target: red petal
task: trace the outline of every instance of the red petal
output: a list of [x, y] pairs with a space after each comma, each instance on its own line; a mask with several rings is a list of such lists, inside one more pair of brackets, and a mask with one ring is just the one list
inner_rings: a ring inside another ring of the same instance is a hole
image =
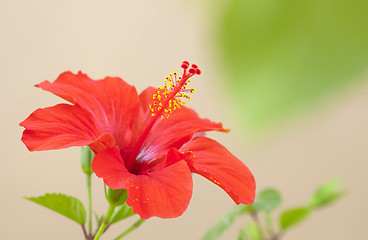
[[112, 108], [111, 111], [114, 117], [113, 124], [110, 126], [113, 132], [113, 135], [121, 150], [130, 144], [133, 133], [132, 132], [131, 127], [133, 123], [136, 119], [140, 109], [139, 101], [139, 97], [135, 88], [135, 87], [128, 84], [119, 78], [106, 77], [106, 78], [96, 82], [101, 85], [103, 89], [108, 92], [109, 98], [109, 103], [101, 102], [102, 106], [109, 112], [108, 108]]
[[184, 107], [175, 111], [171, 114], [169, 118], [165, 118], [158, 121], [154, 127], [153, 127], [149, 136], [141, 151], [143, 156], [146, 161], [155, 156], [164, 154], [171, 148], [175, 148], [179, 149], [192, 138], [194, 134], [202, 132], [212, 131], [216, 131], [227, 132], [228, 130], [223, 128], [221, 123], [216, 123], [211, 121], [207, 119], [201, 119], [195, 111], [189, 108]]
[[223, 146], [217, 142], [211, 139], [203, 137], [195, 138], [179, 151], [192, 151], [193, 153], [192, 157], [186, 160], [191, 171], [201, 175], [213, 182], [226, 191], [229, 196], [233, 199], [236, 204], [242, 203], [243, 204], [252, 204], [255, 197], [255, 189], [256, 187], [254, 177], [248, 168], [237, 158], [232, 154]]
[[75, 75], [70, 72], [66, 72], [62, 74], [52, 83], [45, 81], [37, 85], [44, 90], [51, 92], [74, 104], [78, 105], [82, 108], [90, 112], [95, 120], [97, 130], [100, 134], [107, 133], [113, 136], [121, 148], [125, 147], [130, 143], [131, 133], [130, 127], [139, 110], [139, 100], [138, 95], [134, 87], [124, 82], [122, 79], [109, 77], [98, 81], [91, 80], [88, 76], [80, 72]]
[[133, 175], [128, 180], [128, 199], [127, 204], [132, 206], [134, 212], [140, 215], [141, 218], [146, 219], [150, 217], [155, 216], [162, 218], [173, 218], [182, 215], [187, 208], [191, 198], [193, 186], [192, 179], [189, 168], [183, 160], [168, 167], [155, 171], [148, 175]]
[[116, 146], [111, 148], [108, 148], [100, 152], [97, 152], [93, 160], [92, 165], [92, 169], [98, 177], [103, 178], [106, 185], [113, 189], [120, 189], [124, 187], [124, 183], [126, 180], [126, 174], [129, 174], [126, 168], [123, 160], [120, 155], [119, 148]]
[[149, 111], [150, 110], [148, 106], [153, 100], [153, 94], [157, 93], [157, 91], [158, 89], [153, 87], [149, 87], [142, 91], [139, 96], [142, 107], [143, 108], [147, 111]]
[[104, 133], [93, 142], [87, 145], [92, 149], [90, 150], [93, 150], [95, 154], [96, 153], [111, 147], [115, 146], [115, 140], [110, 134]]
[[139, 214], [141, 218], [146, 219], [155, 216], [162, 218], [173, 218], [182, 215], [187, 208], [191, 198], [193, 185], [191, 174], [186, 162], [180, 161], [165, 168], [142, 175], [135, 175], [128, 172], [120, 155], [118, 147], [105, 150], [96, 154], [92, 166], [93, 170], [98, 177], [102, 177], [107, 186], [114, 189], [126, 188], [128, 192], [128, 197], [127, 204], [133, 208], [133, 212]]
[[148, 87], [139, 95], [140, 107], [140, 112], [139, 110], [138, 116], [133, 123], [132, 128], [133, 135], [132, 136], [131, 147], [134, 147], [135, 144], [138, 140], [148, 124], [152, 118], [150, 108], [149, 110], [149, 105], [152, 101], [152, 97], [155, 92], [157, 92], [157, 89], [152, 87]]
[[92, 116], [89, 112], [84, 110], [79, 107], [66, 104], [60, 104], [55, 106], [42, 109], [38, 109], [31, 114], [27, 119], [19, 124], [27, 129], [23, 133], [22, 140], [30, 151], [35, 151], [66, 148], [73, 146], [83, 146], [89, 144], [100, 135], [95, 131], [96, 127]]

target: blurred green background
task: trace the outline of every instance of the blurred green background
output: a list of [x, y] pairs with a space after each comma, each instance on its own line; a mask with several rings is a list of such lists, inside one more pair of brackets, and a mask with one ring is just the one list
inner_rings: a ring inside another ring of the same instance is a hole
[[208, 8], [216, 12], [215, 24], [213, 34], [217, 42], [219, 62], [225, 67], [226, 75], [224, 82], [231, 94], [233, 102], [237, 105], [240, 119], [245, 127], [254, 134], [259, 134], [279, 126], [295, 114], [318, 104], [328, 96], [335, 95], [339, 91], [360, 80], [367, 69], [368, 63], [368, 0], [312, 0], [308, 1], [296, 0], [229, 0], [227, 1], [210, 1]]

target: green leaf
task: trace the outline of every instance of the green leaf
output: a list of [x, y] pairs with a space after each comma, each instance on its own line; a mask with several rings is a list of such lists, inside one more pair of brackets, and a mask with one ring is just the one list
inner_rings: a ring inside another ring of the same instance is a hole
[[244, 230], [242, 228], [239, 232], [238, 236], [238, 240], [248, 240], [248, 238]]
[[341, 182], [339, 179], [334, 179], [324, 184], [317, 189], [311, 197], [310, 202], [311, 203], [309, 203], [311, 207], [322, 207], [326, 205], [330, 204], [337, 200], [346, 194], [346, 190], [338, 190], [339, 187]]
[[34, 197], [25, 197], [25, 199], [29, 200], [43, 206], [48, 208], [65, 216], [82, 225], [85, 224], [86, 218], [86, 214], [85, 209], [82, 203], [77, 199], [73, 197], [62, 194], [58, 194], [52, 193], [54, 194], [45, 194], [44, 196]]
[[220, 50], [220, 58], [227, 75], [225, 84], [229, 87], [234, 103], [238, 103], [235, 109], [237, 113], [241, 113], [239, 120], [249, 130], [257, 134], [277, 127], [294, 114], [301, 112], [306, 108], [316, 106], [329, 95], [334, 95], [336, 91], [344, 91], [347, 85], [357, 82], [366, 71], [368, 66], [368, 29], [364, 23], [368, 23], [368, 1], [364, 0], [339, 1], [329, 0], [284, 0], [272, 1], [262, 0], [258, 1], [250, 0], [229, 0], [224, 7], [223, 1], [211, 1], [211, 9], [219, 2], [218, 7], [222, 9], [223, 16], [219, 18], [218, 25], [214, 26], [216, 39], [218, 44], [216, 50]]
[[202, 238], [202, 240], [210, 240], [215, 239], [222, 235], [224, 231], [230, 227], [236, 218], [240, 215], [250, 211], [251, 209], [250, 205], [244, 205], [240, 204], [240, 205], [235, 206], [231, 211], [222, 216], [216, 224], [206, 232], [206, 233]]
[[281, 195], [277, 190], [272, 188], [267, 188], [269, 189], [262, 190], [258, 195], [252, 207], [256, 212], [260, 211], [264, 211], [269, 212], [279, 206], [281, 202]]
[[279, 220], [280, 226], [282, 229], [286, 229], [296, 224], [301, 222], [307, 218], [310, 215], [311, 211], [309, 208], [301, 207], [297, 208], [293, 208], [286, 211], [282, 213]]
[[111, 219], [109, 223], [111, 225], [115, 223], [131, 216], [135, 214], [133, 212], [131, 207], [125, 204], [121, 205], [116, 207], [115, 208], [112, 214]]
[[261, 229], [260, 231], [259, 225], [254, 222], [251, 222], [251, 223], [247, 225], [245, 230], [247, 235], [251, 237], [252, 240], [260, 240], [264, 239], [262, 237]]

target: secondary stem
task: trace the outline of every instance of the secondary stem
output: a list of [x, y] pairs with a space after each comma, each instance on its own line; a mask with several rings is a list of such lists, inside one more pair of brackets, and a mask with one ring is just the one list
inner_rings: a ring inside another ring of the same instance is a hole
[[260, 235], [261, 234], [262, 239], [265, 239], [266, 235], [263, 231], [262, 225], [260, 221], [256, 212], [255, 211], [251, 211], [250, 214], [250, 215], [254, 221], [258, 226], [259, 230]]
[[95, 238], [94, 236], [94, 240], [98, 240], [105, 230], [109, 222], [113, 212], [115, 208], [115, 205], [111, 204], [110, 204], [103, 221], [100, 226], [98, 232], [97, 231]]
[[145, 220], [144, 219], [140, 219], [136, 222], [129, 228], [124, 232], [114, 239], [115, 240], [119, 240], [121, 239], [129, 233], [140, 226]]
[[87, 178], [86, 177], [87, 183], [88, 199], [88, 232], [90, 236], [92, 232], [92, 206], [91, 189], [91, 174], [86, 174]]
[[85, 238], [86, 239], [88, 239], [89, 236], [88, 236], [84, 225], [81, 225]]

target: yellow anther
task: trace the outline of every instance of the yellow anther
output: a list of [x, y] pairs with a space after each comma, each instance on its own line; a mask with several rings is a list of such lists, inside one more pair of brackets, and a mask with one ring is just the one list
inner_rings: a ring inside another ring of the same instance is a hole
[[152, 112], [152, 116], [158, 117], [159, 115], [163, 119], [164, 117], [168, 118], [171, 113], [175, 110], [180, 108], [187, 103], [181, 99], [186, 99], [190, 100], [191, 98], [186, 94], [194, 92], [194, 88], [188, 88], [188, 82], [190, 82], [190, 79], [188, 79], [186, 73], [182, 74], [184, 75], [179, 77], [177, 72], [174, 72], [165, 77], [164, 82], [164, 86], [159, 86], [157, 92], [153, 94], [153, 99], [154, 99], [153, 103], [149, 105]]

